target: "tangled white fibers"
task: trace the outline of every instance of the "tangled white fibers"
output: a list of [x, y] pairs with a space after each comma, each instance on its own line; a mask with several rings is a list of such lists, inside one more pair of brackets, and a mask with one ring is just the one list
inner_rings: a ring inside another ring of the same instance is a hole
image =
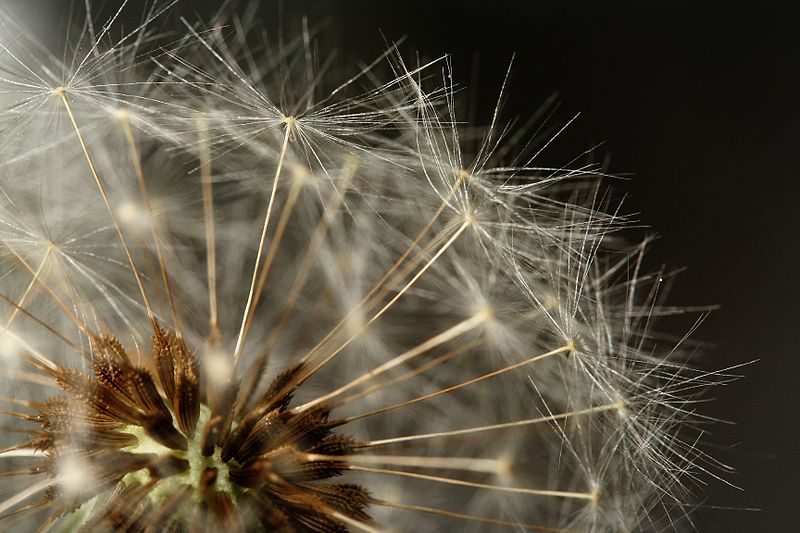
[[0, 372], [3, 432], [0, 441], [0, 524], [12, 531], [273, 531], [290, 532], [499, 530], [568, 531], [653, 531], [690, 526], [697, 482], [722, 469], [697, 446], [703, 420], [693, 407], [704, 388], [732, 376], [693, 369], [685, 358], [692, 345], [657, 332], [657, 317], [690, 311], [662, 305], [668, 272], [646, 272], [641, 262], [648, 242], [627, 246], [616, 234], [629, 223], [608, 201], [601, 167], [538, 167], [538, 149], [557, 135], [529, 144], [525, 132], [508, 129], [498, 111], [483, 129], [460, 121], [447, 58], [412, 64], [393, 46], [366, 67], [338, 74], [305, 29], [276, 43], [262, 36], [251, 11], [222, 13], [206, 24], [185, 19], [169, 30], [172, 3], [147, 4], [140, 26], [126, 29], [116, 17], [145, 3], [123, 2], [113, 18], [99, 25], [88, 14], [63, 56], [53, 55], [5, 15], [0, 30]]

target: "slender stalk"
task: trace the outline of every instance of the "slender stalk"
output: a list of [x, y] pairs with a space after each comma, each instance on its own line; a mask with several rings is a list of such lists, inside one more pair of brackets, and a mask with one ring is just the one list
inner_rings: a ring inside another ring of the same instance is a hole
[[75, 131], [89, 167], [124, 250], [131, 268], [149, 317], [151, 321], [155, 321], [155, 315], [144, 287], [141, 276], [120, 225], [109, 200], [104, 183], [100, 177], [81, 130], [78, 123], [72, 107], [68, 98], [66, 89], [62, 88], [58, 88], [54, 91], [61, 99]]
[[535, 489], [494, 485], [455, 479], [410, 472], [352, 465], [348, 465], [348, 469], [356, 471], [389, 475], [437, 482], [447, 484], [512, 493], [551, 497], [578, 499], [586, 500], [594, 502], [597, 498], [596, 493], [573, 492], [542, 489]]
[[430, 507], [379, 500], [372, 502], [378, 505], [411, 511], [420, 512], [481, 523], [505, 526], [515, 529], [521, 529], [553, 533], [579, 533], [573, 530], [570, 530], [520, 522], [466, 514], [440, 509]]
[[218, 342], [220, 334], [218, 323], [217, 280], [216, 265], [216, 246], [215, 223], [211, 157], [208, 135], [208, 128], [206, 120], [202, 115], [198, 115], [197, 122], [201, 138], [201, 147], [200, 166], [203, 200], [204, 225], [205, 229], [207, 266], [207, 279], [209, 298], [209, 341], [213, 346]]
[[298, 413], [325, 402], [359, 385], [370, 381], [381, 374], [422, 354], [479, 326], [484, 323], [490, 318], [491, 314], [487, 312], [480, 312], [474, 316], [461, 322], [385, 363], [364, 374], [335, 390], [297, 407], [292, 410]]
[[[265, 259], [264, 265], [261, 271], [255, 293], [253, 305], [253, 311], [258, 306], [272, 266], [290, 217], [298, 199], [302, 188], [302, 183], [296, 180], [292, 185], [287, 199]], [[248, 320], [245, 335], [246, 335], [252, 321], [253, 312], [251, 314], [250, 320]]]
[[145, 208], [147, 218], [157, 258], [162, 279], [166, 292], [175, 333], [178, 338], [182, 337], [175, 305], [174, 298], [161, 244], [156, 228], [150, 197], [143, 170], [139, 151], [136, 142], [128, 113], [123, 111], [120, 115], [138, 183]]
[[508, 462], [501, 459], [494, 459], [467, 457], [442, 457], [420, 456], [376, 455], [361, 454], [345, 455], [336, 455], [304, 454], [303, 459], [309, 461], [345, 461], [349, 463], [355, 463], [388, 465], [465, 471], [496, 474], [502, 474], [508, 467]]
[[52, 246], [48, 246], [43, 258], [33, 275], [31, 280], [20, 298], [18, 303], [12, 304], [14, 308], [0, 331], [0, 337], [9, 327], [17, 315], [23, 307], [33, 288], [37, 283], [41, 275], [41, 273], [49, 258], [52, 250]]
[[236, 344], [233, 356], [233, 364], [236, 366], [242, 350], [246, 335], [248, 324], [251, 319], [252, 308], [262, 255], [268, 232], [271, 215], [285, 159], [292, 130], [295, 125], [294, 119], [288, 118], [286, 121], [286, 129], [273, 182], [273, 186], [268, 204], [258, 248], [250, 287], [241, 325]]
[[575, 346], [571, 343], [566, 345], [542, 354], [537, 355], [520, 362], [505, 367], [458, 384], [421, 396], [362, 414], [349, 417], [345, 419], [348, 422], [366, 417], [384, 413], [395, 409], [404, 407], [442, 395], [459, 389], [503, 374], [526, 365], [534, 363], [555, 355], [573, 350]]
[[622, 401], [591, 408], [552, 415], [497, 424], [488, 425], [449, 431], [398, 437], [384, 439], [371, 441], [361, 444], [362, 447], [372, 447], [390, 444], [426, 440], [434, 438], [473, 434], [489, 431], [507, 429], [555, 421], [577, 416], [592, 414], [612, 410], [622, 410], [625, 406]]

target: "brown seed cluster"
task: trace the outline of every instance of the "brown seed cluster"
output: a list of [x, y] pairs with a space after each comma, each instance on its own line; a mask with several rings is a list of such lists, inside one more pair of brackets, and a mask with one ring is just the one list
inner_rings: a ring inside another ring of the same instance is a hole
[[[328, 483], [329, 479], [340, 475], [349, 466], [336, 458], [353, 452], [354, 442], [331, 431], [343, 422], [329, 419], [329, 409], [323, 405], [294, 413], [289, 407], [292, 396], [302, 381], [303, 364], [281, 372], [261, 396], [255, 394], [257, 379], [251, 378], [240, 390], [238, 382], [231, 383], [213, 399], [201, 387], [197, 356], [180, 339], [153, 322], [153, 371], [136, 365], [114, 336], [95, 337], [91, 373], [29, 361], [51, 378], [67, 395], [28, 405], [38, 411], [34, 416], [16, 412], [17, 417], [40, 424], [30, 440], [18, 447], [39, 450], [45, 458], [25, 473], [47, 475], [53, 480], [39, 500], [12, 514], [42, 511], [49, 514], [48, 525], [74, 511], [82, 520], [75, 529], [82, 531], [219, 531], [344, 532], [347, 520], [369, 520], [365, 510], [371, 499], [359, 485]], [[260, 376], [266, 366], [264, 357], [256, 361], [248, 376]]]

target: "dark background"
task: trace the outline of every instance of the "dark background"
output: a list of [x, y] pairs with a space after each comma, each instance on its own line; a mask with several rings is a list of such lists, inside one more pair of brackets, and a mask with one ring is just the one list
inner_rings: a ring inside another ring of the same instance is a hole
[[[696, 335], [717, 345], [705, 354], [704, 367], [717, 368], [760, 359], [740, 372], [747, 377], [713, 392], [719, 401], [705, 407], [706, 413], [735, 421], [738, 425], [715, 425], [707, 437], [713, 455], [739, 471], [724, 477], [743, 491], [712, 480], [707, 490], [709, 508], [698, 514], [697, 530], [716, 532], [800, 531], [800, 505], [796, 500], [800, 469], [795, 453], [800, 417], [798, 413], [798, 312], [800, 165], [800, 40], [797, 13], [786, 5], [768, 1], [737, 7], [727, 1], [698, 8], [699, 2], [612, 2], [600, 7], [593, 2], [527, 1], [460, 2], [401, 0], [288, 1], [280, 11], [275, 1], [263, 1], [264, 17], [292, 26], [302, 12], [312, 23], [325, 22], [327, 40], [340, 43], [342, 58], [373, 59], [384, 49], [385, 43], [406, 36], [403, 51], [419, 50], [429, 57], [452, 52], [456, 79], [469, 85], [468, 94], [485, 112], [477, 117], [486, 121], [513, 52], [517, 52], [504, 117], [526, 119], [556, 90], [565, 121], [580, 110], [581, 115], [549, 155], [561, 164], [601, 141], [601, 153], [611, 156], [610, 171], [634, 178], [618, 184], [616, 190], [632, 195], [624, 204], [661, 235], [652, 254], [670, 266], [687, 266], [671, 294], [672, 305], [721, 304]], [[24, 17], [33, 28], [65, 13], [69, 2], [58, 0], [0, 0], [0, 5], [28, 10]], [[206, 14], [219, 2], [186, 0], [181, 9], [191, 17], [193, 11]], [[141, 3], [133, 0], [129, 6], [134, 13]]]

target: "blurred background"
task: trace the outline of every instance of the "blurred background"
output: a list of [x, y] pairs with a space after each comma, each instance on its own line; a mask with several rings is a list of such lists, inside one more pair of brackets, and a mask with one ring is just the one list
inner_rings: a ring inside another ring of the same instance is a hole
[[[797, 13], [788, 3], [764, 2], [736, 7], [731, 3], [699, 6], [698, 1], [600, 2], [498, 0], [491, 2], [394, 0], [262, 1], [260, 10], [269, 25], [293, 27], [304, 14], [312, 27], [322, 27], [324, 42], [337, 43], [341, 59], [371, 61], [391, 43], [405, 36], [401, 49], [408, 58], [418, 49], [422, 58], [451, 53], [454, 77], [465, 90], [478, 121], [488, 122], [511, 57], [515, 56], [503, 117], [524, 122], [555, 92], [560, 123], [581, 114], [543, 156], [550, 164], [564, 164], [593, 146], [596, 160], [606, 159], [610, 172], [627, 179], [615, 182], [616, 197], [626, 196], [623, 212], [633, 213], [661, 236], [650, 255], [653, 266], [688, 267], [679, 276], [670, 298], [672, 305], [722, 305], [703, 324], [695, 337], [713, 343], [698, 362], [705, 368], [722, 368], [759, 359], [739, 372], [746, 378], [712, 392], [718, 401], [704, 406], [704, 412], [737, 423], [713, 425], [705, 438], [712, 456], [738, 469], [723, 478], [738, 489], [716, 480], [709, 481], [703, 508], [696, 515], [697, 531], [722, 532], [800, 531], [800, 513], [794, 500], [800, 468], [796, 447], [800, 426], [800, 360], [797, 348], [800, 326], [800, 97], [800, 41], [797, 34]], [[66, 22], [71, 2], [60, 0], [0, 0], [0, 4], [54, 48], [61, 44], [64, 35], [54, 30]], [[184, 0], [180, 9], [190, 20], [195, 15], [207, 18], [219, 5], [218, 1]], [[138, 22], [142, 1], [132, 0], [127, 25]], [[112, 13], [119, 1], [92, 2], [100, 13]]]

